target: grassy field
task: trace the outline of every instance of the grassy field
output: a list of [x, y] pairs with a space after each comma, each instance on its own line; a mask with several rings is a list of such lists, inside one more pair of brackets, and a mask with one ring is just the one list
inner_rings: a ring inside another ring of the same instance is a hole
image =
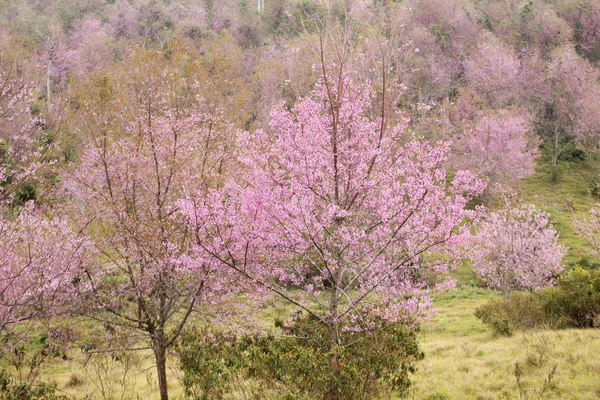
[[[425, 354], [425, 359], [418, 363], [418, 371], [413, 377], [413, 384], [408, 394], [400, 399], [425, 399], [432, 400], [455, 399], [599, 399], [600, 392], [600, 330], [573, 330], [520, 332], [509, 338], [495, 337], [490, 330], [473, 315], [475, 308], [489, 300], [499, 298], [498, 294], [492, 291], [466, 285], [437, 296], [434, 303], [438, 313], [429, 321], [422, 325], [419, 335], [421, 347]], [[56, 384], [60, 391], [76, 398], [103, 399], [102, 391], [113, 393], [111, 398], [154, 399], [158, 398], [155, 375], [150, 354], [139, 354], [141, 363], [129, 371], [130, 375], [123, 380], [123, 363], [111, 360], [103, 367], [91, 364], [84, 368], [85, 355], [76, 350], [72, 350], [72, 360], [56, 363], [44, 371], [42, 379]], [[171, 396], [175, 399], [183, 399], [183, 391], [177, 380], [179, 372], [173, 359], [169, 372]], [[521, 371], [519, 381], [515, 373], [517, 362]]]
[[[474, 309], [492, 298], [498, 298], [497, 294], [483, 289], [464, 287], [451, 291], [436, 299], [435, 306], [439, 311], [437, 315], [422, 326], [420, 337], [421, 347], [426, 356], [419, 365], [409, 394], [406, 398], [435, 400], [452, 399], [600, 399], [600, 359], [597, 355], [600, 350], [600, 330], [567, 330], [555, 331], [549, 330], [520, 332], [509, 338], [495, 337], [489, 329], [473, 316]], [[518, 382], [515, 373], [517, 362], [522, 372]]]

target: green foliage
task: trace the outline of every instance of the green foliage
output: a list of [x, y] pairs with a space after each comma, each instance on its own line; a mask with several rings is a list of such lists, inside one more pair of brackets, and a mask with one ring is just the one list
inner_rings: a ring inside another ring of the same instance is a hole
[[458, 87], [457, 87], [453, 85], [448, 88], [448, 99], [451, 101], [455, 101], [458, 97], [460, 93]]
[[528, 0], [528, 1], [523, 7], [520, 14], [522, 19], [526, 19], [527, 18], [529, 14], [531, 14], [534, 1], [532, 0]]
[[25, 182], [16, 189], [15, 193], [15, 197], [13, 202], [13, 206], [18, 208], [23, 205], [29, 201], [33, 201], [37, 200], [38, 196], [38, 190], [35, 184], [30, 182]]
[[230, 388], [231, 377], [239, 373], [246, 378], [261, 382], [267, 387], [280, 387], [279, 397], [284, 399], [325, 398], [348, 399], [367, 399], [374, 398], [386, 389], [404, 393], [410, 385], [409, 375], [416, 370], [412, 363], [423, 358], [423, 354], [418, 348], [415, 331], [406, 329], [400, 324], [392, 325], [372, 333], [356, 332], [345, 332], [343, 343], [352, 343], [349, 347], [330, 346], [326, 339], [327, 331], [323, 325], [308, 318], [297, 320], [286, 336], [278, 337], [273, 335], [232, 337], [194, 333], [184, 335], [179, 350], [180, 365], [184, 373], [183, 383], [187, 394], [196, 399], [207, 400], [221, 398]]
[[455, 32], [456, 28], [455, 24], [451, 24], [442, 19], [439, 24], [433, 24], [429, 26], [431, 32], [436, 38], [439, 44], [443, 47], [447, 44], [447, 42], [451, 35]]
[[545, 316], [543, 312], [543, 297], [538, 293], [514, 293], [511, 297], [509, 301], [499, 300], [493, 300], [475, 310], [475, 316], [491, 327], [495, 334], [503, 336], [512, 336], [515, 330], [531, 329], [544, 324], [545, 320]]
[[20, 382], [16, 382], [6, 370], [2, 369], [0, 371], [0, 400], [37, 400], [41, 399], [46, 400], [62, 400], [67, 398], [56, 394], [54, 386], [48, 384], [32, 385]]
[[544, 305], [544, 313], [550, 316], [554, 316], [558, 327], [564, 327], [587, 328], [600, 327], [600, 271], [594, 270], [586, 270], [579, 268], [570, 273], [570, 275], [561, 280], [558, 286], [551, 291]]
[[8, 152], [8, 145], [5, 139], [0, 138], [0, 161], [4, 159], [7, 156]]
[[600, 197], [600, 182], [597, 178], [593, 178], [589, 180], [588, 181], [588, 187], [591, 195], [595, 197]]
[[233, 375], [247, 368], [249, 363], [245, 349], [252, 344], [246, 339], [239, 339], [218, 334], [213, 335], [208, 332], [203, 332], [188, 332], [182, 336], [178, 349], [179, 362], [184, 375], [182, 383], [185, 389], [185, 393], [193, 399], [204, 400], [220, 399], [231, 390], [231, 379]]
[[506, 336], [510, 336], [517, 330], [523, 330], [548, 327], [553, 328], [591, 328], [600, 327], [600, 271], [594, 270], [586, 270], [579, 268], [560, 280], [558, 286], [538, 292], [524, 293], [516, 293], [512, 295], [509, 301], [493, 300], [475, 310], [475, 316], [492, 328], [495, 334]]

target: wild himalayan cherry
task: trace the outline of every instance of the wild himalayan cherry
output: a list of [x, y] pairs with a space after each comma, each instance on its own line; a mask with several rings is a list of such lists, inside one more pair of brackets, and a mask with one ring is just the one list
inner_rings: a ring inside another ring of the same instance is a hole
[[40, 161], [50, 145], [39, 140], [42, 134], [41, 126], [45, 123], [40, 118], [32, 117], [29, 112], [29, 108], [33, 95], [32, 87], [23, 80], [14, 77], [10, 70], [3, 70], [0, 65], [0, 205], [11, 201], [16, 191], [33, 176], [40, 166]]
[[343, 346], [341, 331], [373, 331], [387, 323], [400, 322], [409, 324], [428, 313], [430, 302], [427, 296], [432, 290], [451, 286], [447, 273], [459, 256], [459, 247], [470, 234], [470, 221], [476, 220], [481, 210], [467, 210], [467, 202], [485, 186], [469, 172], [459, 170], [449, 182], [444, 165], [449, 156], [450, 144], [444, 142], [430, 143], [403, 136], [405, 125], [389, 126], [376, 111], [379, 107], [371, 82], [358, 83], [339, 71], [321, 77], [311, 95], [289, 110], [283, 104], [272, 112], [270, 131], [240, 134], [238, 147], [241, 175], [238, 180], [229, 182], [221, 189], [179, 202], [196, 236], [195, 248], [198, 258], [212, 265], [215, 260], [282, 298], [295, 308], [286, 324], [292, 324], [296, 315], [310, 315], [328, 331], [327, 347]]
[[597, 205], [590, 209], [589, 214], [589, 218], [585, 219], [580, 219], [574, 218], [573, 221], [579, 235], [587, 241], [592, 247], [591, 253], [597, 257], [600, 255], [600, 207]]
[[535, 159], [537, 155], [537, 150], [533, 144], [530, 135], [531, 125], [525, 117], [511, 115], [507, 113], [497, 113], [483, 118], [478, 122], [474, 129], [466, 131], [461, 145], [463, 154], [459, 156], [462, 160], [461, 164], [477, 173], [488, 182], [485, 190], [488, 206], [496, 194], [509, 192], [524, 178], [534, 173], [535, 165]]
[[558, 243], [558, 235], [555, 229], [551, 226], [548, 214], [539, 210], [534, 205], [526, 204], [519, 207], [510, 207], [491, 213], [482, 225], [477, 238], [477, 243], [472, 252], [473, 269], [490, 287], [500, 290], [507, 302], [513, 290], [538, 290], [551, 286], [557, 276], [563, 269], [562, 258], [566, 250], [564, 246]]
[[35, 210], [33, 203], [29, 202], [21, 208], [18, 216], [14, 218], [5, 218], [0, 221], [0, 331], [10, 328], [14, 323], [42, 315], [48, 316], [69, 310], [74, 299], [74, 281], [78, 278], [92, 251], [91, 244], [81, 235], [70, 227], [65, 220], [57, 217], [50, 219], [39, 210]]
[[83, 305], [95, 311], [91, 316], [119, 329], [126, 329], [148, 343], [156, 358], [161, 399], [167, 400], [166, 352], [178, 337], [193, 311], [201, 307], [207, 309], [217, 305], [221, 298], [235, 289], [227, 272], [215, 273], [218, 267], [214, 262], [196, 262], [190, 250], [190, 233], [179, 217], [176, 201], [190, 191], [200, 193], [217, 180], [225, 158], [223, 137], [228, 126], [217, 117], [197, 111], [193, 112], [169, 107], [172, 94], [164, 87], [158, 99], [142, 98], [143, 104], [137, 116], [126, 127], [125, 132], [118, 134], [110, 130], [93, 132], [93, 139], [82, 149], [79, 166], [66, 175], [65, 182], [73, 204], [81, 208], [73, 213], [79, 216], [80, 225], [87, 225], [86, 233], [102, 255], [86, 267], [85, 274], [78, 286]]
[[594, 150], [600, 150], [595, 145], [600, 142], [598, 138], [598, 102], [600, 98], [600, 92], [596, 81], [597, 75], [590, 63], [580, 57], [574, 50], [565, 47], [558, 49], [554, 52], [548, 65], [548, 72], [545, 89], [542, 96], [547, 105], [546, 118], [549, 123], [547, 131], [548, 141], [550, 145], [552, 167], [556, 166], [558, 159], [570, 143], [570, 137], [574, 138], [581, 142], [589, 139], [594, 145]]

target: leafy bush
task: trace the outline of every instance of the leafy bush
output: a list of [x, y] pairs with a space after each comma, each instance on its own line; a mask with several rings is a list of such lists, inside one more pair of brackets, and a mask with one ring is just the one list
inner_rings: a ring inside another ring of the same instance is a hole
[[206, 331], [202, 332], [189, 331], [183, 335], [177, 348], [181, 368], [184, 374], [182, 383], [185, 389], [186, 395], [199, 400], [221, 399], [225, 393], [229, 392], [231, 388], [230, 382], [233, 375], [247, 368], [249, 363], [244, 349], [251, 344], [247, 339], [230, 337], [220, 334], [212, 334]]
[[233, 338], [222, 335], [186, 334], [179, 348], [180, 364], [184, 373], [183, 384], [187, 394], [196, 399], [208, 400], [220, 398], [231, 389], [230, 380], [235, 374], [242, 374], [245, 378], [261, 382], [267, 387], [280, 387], [279, 397], [284, 399], [323, 398], [352, 399], [372, 399], [385, 390], [405, 392], [410, 385], [409, 374], [416, 372], [412, 362], [423, 358], [423, 354], [418, 348], [414, 331], [397, 324], [373, 333], [355, 332], [345, 332], [354, 339], [352, 346], [344, 348], [329, 345], [326, 341], [326, 331], [323, 326], [308, 319], [296, 321], [295, 326], [287, 329], [286, 336], [245, 336]]
[[494, 300], [476, 309], [475, 316], [491, 327], [495, 334], [505, 336], [512, 336], [515, 330], [531, 329], [547, 324], [546, 316], [543, 312], [545, 292], [533, 292], [531, 293], [516, 293], [512, 295], [509, 301], [499, 300]]
[[497, 300], [491, 301], [475, 310], [475, 316], [491, 327], [496, 334], [507, 336], [511, 336], [515, 330], [523, 330], [543, 327], [560, 328], [587, 328], [600, 327], [600, 271], [577, 269], [561, 279], [556, 287], [551, 288], [538, 292], [514, 294], [509, 301]]
[[48, 384], [32, 385], [21, 382], [15, 382], [8, 372], [2, 368], [0, 371], [0, 400], [35, 400], [39, 399], [50, 400], [66, 400], [67, 398], [63, 396], [56, 395], [54, 386]]
[[568, 276], [560, 281], [558, 286], [553, 290], [550, 293], [544, 304], [544, 313], [555, 318], [557, 328], [567, 327], [586, 328], [600, 327], [600, 271], [577, 269]]
[[600, 182], [597, 178], [593, 178], [589, 180], [588, 181], [588, 187], [591, 195], [595, 197], [600, 197]]

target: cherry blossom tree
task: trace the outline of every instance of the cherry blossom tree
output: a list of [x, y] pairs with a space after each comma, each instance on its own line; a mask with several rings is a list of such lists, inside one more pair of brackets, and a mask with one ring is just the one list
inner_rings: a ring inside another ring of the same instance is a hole
[[479, 121], [474, 129], [466, 131], [462, 145], [463, 154], [459, 156], [463, 159], [462, 165], [474, 171], [487, 180], [486, 195], [488, 207], [496, 194], [509, 191], [524, 178], [534, 173], [537, 150], [530, 137], [531, 126], [527, 119], [521, 116], [513, 116], [508, 112], [494, 114], [484, 117]]
[[38, 141], [42, 132], [40, 127], [44, 122], [40, 119], [31, 117], [28, 107], [32, 97], [32, 88], [22, 79], [14, 77], [12, 71], [4, 69], [0, 66], [0, 205], [10, 201], [20, 186], [32, 177], [39, 166], [41, 158], [47, 146], [40, 146]]
[[579, 235], [592, 246], [591, 253], [598, 258], [600, 255], [600, 208], [597, 204], [589, 210], [589, 218], [581, 219], [577, 218], [573, 218], [574, 225]]
[[485, 96], [489, 103], [496, 106], [505, 106], [516, 96], [519, 84], [519, 80], [520, 62], [512, 50], [493, 37], [489, 37], [480, 43], [472, 59], [465, 61], [465, 73], [468, 80], [474, 88], [478, 92]]
[[600, 58], [600, 6], [595, 2], [590, 2], [590, 9], [579, 19], [579, 33], [578, 42], [584, 52], [591, 61], [598, 61]]
[[552, 167], [556, 166], [558, 159], [567, 147], [571, 138], [579, 140], [592, 136], [593, 143], [597, 143], [598, 115], [595, 107], [600, 95], [596, 81], [597, 75], [591, 65], [583, 59], [571, 48], [562, 48], [555, 52], [548, 66], [547, 86], [542, 97], [547, 104], [545, 116], [547, 122], [544, 131], [550, 150]]
[[210, 304], [235, 288], [224, 274], [214, 275], [214, 264], [193, 261], [189, 240], [190, 232], [178, 215], [177, 200], [193, 193], [202, 193], [210, 186], [218, 183], [226, 162], [226, 140], [231, 130], [217, 111], [209, 112], [198, 94], [202, 86], [185, 75], [186, 70], [177, 68], [178, 53], [174, 52], [168, 61], [160, 51], [144, 51], [131, 61], [127, 69], [90, 83], [91, 98], [84, 101], [77, 112], [84, 116], [81, 127], [89, 140], [82, 151], [79, 164], [65, 176], [65, 186], [73, 204], [81, 206], [72, 212], [80, 220], [79, 224], [89, 226], [84, 230], [101, 255], [87, 267], [78, 288], [83, 303], [91, 310], [90, 316], [115, 327], [129, 330], [131, 335], [139, 334], [154, 352], [156, 362], [161, 399], [168, 399], [166, 368], [167, 352], [199, 304]]
[[557, 274], [563, 270], [562, 258], [566, 250], [564, 246], [558, 243], [558, 235], [555, 229], [551, 226], [548, 214], [539, 210], [531, 204], [526, 204], [518, 207], [510, 207], [491, 213], [482, 225], [477, 237], [477, 243], [472, 254], [473, 268], [476, 273], [487, 285], [501, 291], [504, 298], [507, 302], [513, 290], [538, 290], [552, 285]]
[[452, 266], [457, 255], [457, 248], [469, 234], [470, 226], [465, 219], [477, 220], [478, 211], [465, 209], [466, 203], [483, 190], [483, 184], [467, 171], [459, 171], [449, 183], [443, 165], [449, 157], [450, 144], [411, 140], [403, 135], [405, 124], [387, 126], [385, 116], [377, 113], [380, 108], [370, 82], [356, 83], [343, 70], [331, 68], [319, 81], [312, 94], [289, 110], [282, 106], [273, 110], [269, 133], [260, 131], [241, 135], [239, 145], [243, 176], [238, 182], [228, 182], [224, 189], [181, 202], [182, 212], [187, 215], [196, 237], [196, 249], [199, 259], [216, 260], [279, 296], [296, 308], [289, 324], [300, 314], [309, 315], [328, 332], [326, 342], [315, 344], [332, 351], [332, 374], [339, 370], [334, 349], [352, 345], [344, 341], [342, 333], [350, 331], [361, 332], [379, 329], [387, 323], [402, 322], [410, 324], [427, 313], [429, 291], [450, 285], [446, 273]]
[[47, 316], [61, 312], [60, 308], [68, 306], [73, 300], [73, 280], [77, 279], [90, 254], [90, 243], [81, 235], [70, 227], [65, 220], [57, 217], [52, 219], [35, 209], [33, 203], [29, 203], [22, 207], [17, 218], [5, 218], [0, 221], [0, 332], [18, 322], [42, 315]]

